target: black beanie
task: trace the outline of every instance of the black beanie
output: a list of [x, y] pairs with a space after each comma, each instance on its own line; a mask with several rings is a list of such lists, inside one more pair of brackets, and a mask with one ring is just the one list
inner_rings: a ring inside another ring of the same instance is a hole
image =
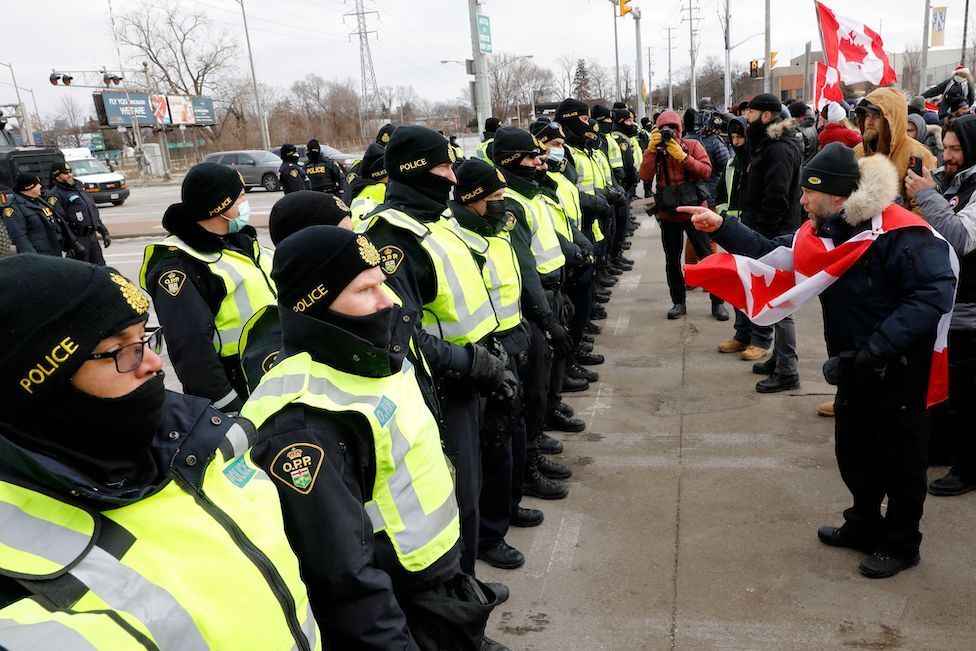
[[499, 128], [500, 124], [500, 119], [493, 117], [489, 117], [485, 119], [484, 127], [484, 131], [488, 133], [494, 133]]
[[642, 127], [647, 128], [652, 126], [651, 122], [652, 122], [651, 118], [645, 116], [640, 120]]
[[385, 148], [377, 143], [373, 143], [366, 149], [360, 165], [360, 176], [376, 181], [378, 181], [388, 176], [384, 160]]
[[627, 109], [627, 106], [625, 102], [621, 101], [618, 101], [613, 104], [612, 108], [616, 110], [617, 109]]
[[948, 106], [950, 111], [956, 111], [964, 105], [968, 105], [968, 99], [964, 96], [955, 96], [948, 99]]
[[269, 229], [272, 242], [276, 245], [294, 233], [310, 226], [319, 225], [337, 226], [342, 219], [351, 216], [351, 212], [344, 202], [331, 194], [308, 190], [303, 190], [287, 194], [275, 203], [270, 212]]
[[40, 180], [36, 175], [25, 173], [19, 173], [15, 179], [14, 190], [18, 192], [22, 192], [30, 189], [36, 185], [40, 185]]
[[565, 134], [561, 126], [558, 122], [553, 122], [543, 118], [540, 118], [530, 126], [530, 132], [538, 139], [541, 144], [545, 145], [552, 140], [559, 138], [565, 140]]
[[51, 176], [52, 178], [58, 175], [66, 174], [72, 171], [70, 164], [65, 161], [63, 161], [53, 165], [51, 171]]
[[276, 248], [273, 262], [272, 277], [277, 286], [279, 309], [302, 313], [327, 308], [351, 281], [361, 273], [380, 264], [380, 257], [372, 242], [364, 235], [334, 226], [317, 225], [308, 227], [284, 239]]
[[390, 178], [410, 185], [410, 180], [428, 172], [437, 165], [456, 162], [456, 156], [447, 139], [427, 127], [419, 126], [406, 126], [398, 128], [393, 134], [385, 150], [385, 165]]
[[379, 129], [375, 141], [378, 144], [385, 146], [389, 141], [392, 135], [398, 129], [393, 125], [388, 123]]
[[518, 167], [522, 159], [526, 156], [538, 156], [546, 154], [546, 150], [536, 137], [528, 132], [513, 126], [500, 127], [494, 136], [492, 156], [493, 160], [499, 167]]
[[588, 109], [586, 103], [573, 98], [566, 98], [557, 105], [555, 112], [555, 121], [565, 124], [572, 118], [588, 115]]
[[466, 160], [454, 170], [458, 181], [453, 192], [459, 203], [466, 205], [482, 199], [507, 186], [505, 179], [496, 167], [482, 160], [473, 158]]
[[181, 194], [182, 203], [188, 214], [197, 221], [210, 218], [223, 213], [234, 204], [244, 189], [244, 184], [240, 173], [230, 167], [213, 163], [202, 163], [192, 167], [183, 180]]
[[306, 154], [319, 153], [321, 152], [321, 147], [319, 141], [316, 139], [312, 139], [307, 142], [306, 148]]
[[612, 112], [612, 119], [614, 123], [618, 125], [634, 117], [633, 113], [627, 108], [623, 108], [621, 109], [614, 109]]
[[789, 112], [792, 118], [802, 118], [806, 116], [808, 110], [808, 106], [803, 102], [799, 101], [795, 101], [789, 105]]
[[102, 340], [133, 324], [148, 319], [149, 300], [138, 288], [114, 269], [59, 257], [24, 254], [0, 259], [0, 285], [5, 288], [0, 294], [0, 397], [0, 419], [5, 419], [11, 408], [32, 405], [57, 405], [57, 390], [68, 382]]
[[286, 144], [281, 145], [280, 152], [280, 157], [283, 159], [293, 159], [300, 158], [297, 148], [294, 144]]
[[590, 117], [599, 121], [609, 119], [611, 118], [611, 111], [606, 105], [596, 104], [590, 109]]
[[749, 102], [747, 108], [762, 111], [769, 111], [775, 114], [779, 114], [782, 109], [782, 104], [781, 100], [771, 93], [762, 93], [752, 98]]
[[853, 150], [838, 141], [827, 144], [802, 168], [800, 186], [835, 196], [847, 197], [856, 189], [859, 181], [859, 170], [858, 163]]

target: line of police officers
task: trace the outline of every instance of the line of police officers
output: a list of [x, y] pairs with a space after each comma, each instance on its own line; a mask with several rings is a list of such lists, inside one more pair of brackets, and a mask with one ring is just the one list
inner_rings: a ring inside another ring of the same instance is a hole
[[[615, 130], [606, 134], [581, 101], [565, 100], [556, 111], [557, 122], [538, 121], [531, 132], [500, 126], [480, 159], [461, 162], [446, 138], [424, 127], [384, 127], [348, 183], [358, 216], [332, 196], [302, 190], [284, 197], [271, 213], [274, 253], [257, 243], [240, 175], [224, 166], [202, 164], [190, 169], [181, 196], [162, 218], [169, 237], [147, 246], [139, 281], [152, 297], [184, 395], [164, 392], [145, 300], [121, 275], [70, 262], [43, 273], [64, 276], [64, 287], [89, 286], [115, 308], [95, 311], [68, 292], [36, 306], [47, 331], [4, 367], [3, 401], [68, 405], [65, 418], [73, 417], [71, 395], [104, 417], [138, 417], [143, 435], [114, 451], [111, 469], [84, 455], [87, 437], [66, 436], [24, 416], [0, 436], [0, 641], [41, 640], [69, 648], [101, 647], [116, 636], [159, 648], [317, 648], [322, 644], [339, 648], [505, 648], [483, 636], [488, 614], [509, 595], [506, 587], [474, 579], [476, 556], [498, 567], [519, 567], [525, 557], [503, 540], [509, 526], [537, 526], [543, 512], [519, 506], [522, 496], [563, 499], [571, 469], [547, 457], [563, 448], [545, 429], [583, 430], [561, 392], [585, 389], [597, 375], [582, 365], [603, 362], [592, 346], [615, 277], [633, 264], [621, 255], [636, 225], [628, 214], [640, 141], [629, 109], [593, 110]], [[31, 273], [32, 255], [0, 262], [0, 275]], [[105, 585], [91, 567], [110, 567], [109, 577], [140, 588], [133, 592]], [[237, 603], [254, 592], [273, 595], [276, 607]]]

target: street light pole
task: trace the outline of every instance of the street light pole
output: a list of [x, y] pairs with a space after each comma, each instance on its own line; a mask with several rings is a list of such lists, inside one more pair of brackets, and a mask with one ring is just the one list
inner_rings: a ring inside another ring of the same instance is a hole
[[19, 86], [17, 84], [14, 70], [11, 63], [0, 63], [0, 65], [6, 66], [10, 71], [13, 84], [21, 112], [21, 118], [22, 122], [21, 126], [24, 133], [25, 146], [33, 146], [33, 126], [28, 112], [21, 99]]
[[482, 0], [468, 0], [470, 27], [472, 46], [472, 56], [474, 77], [473, 100], [475, 106], [476, 118], [479, 125], [483, 125], [491, 113], [491, 105], [490, 101], [487, 60], [482, 52], [478, 28], [479, 5]]
[[237, 0], [241, 7], [247, 47], [252, 75], [252, 81], [262, 141], [262, 147], [266, 150], [271, 148], [270, 138], [267, 121], [261, 101], [259, 93], [252, 48], [250, 40], [245, 8], [244, 4], [244, 0]]

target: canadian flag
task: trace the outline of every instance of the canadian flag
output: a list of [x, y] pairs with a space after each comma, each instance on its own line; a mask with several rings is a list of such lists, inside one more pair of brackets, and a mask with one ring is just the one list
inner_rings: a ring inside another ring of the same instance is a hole
[[815, 2], [824, 46], [827, 65], [837, 70], [841, 81], [847, 84], [862, 82], [870, 82], [876, 85], [885, 86], [897, 81], [897, 76], [883, 48], [883, 42], [880, 35], [859, 21], [839, 15], [820, 2]]
[[839, 85], [840, 77], [837, 69], [829, 66], [821, 62], [816, 62], [815, 96], [815, 107], [818, 112], [822, 110], [829, 102], [843, 102], [843, 93]]
[[[697, 264], [685, 266], [685, 278], [689, 285], [703, 288], [744, 311], [756, 325], [772, 325], [792, 314], [829, 287], [857, 262], [876, 239], [893, 230], [909, 227], [927, 228], [939, 239], [945, 241], [940, 234], [911, 212], [893, 204], [872, 219], [870, 227], [837, 246], [831, 239], [817, 237], [812, 222], [806, 221], [795, 234], [792, 247], [779, 247], [759, 259], [724, 253], [712, 254]], [[933, 353], [927, 400], [929, 406], [942, 402], [948, 398], [948, 337], [952, 309], [939, 320]], [[958, 260], [953, 249], [947, 243], [953, 271], [958, 281], [959, 271]]]

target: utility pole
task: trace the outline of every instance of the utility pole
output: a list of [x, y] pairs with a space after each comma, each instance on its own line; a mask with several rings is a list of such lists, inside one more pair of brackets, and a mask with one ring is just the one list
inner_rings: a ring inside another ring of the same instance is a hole
[[357, 31], [350, 34], [350, 40], [353, 35], [358, 36], [360, 48], [361, 94], [361, 133], [363, 138], [368, 137], [368, 125], [371, 109], [378, 99], [379, 93], [369, 43], [369, 34], [376, 34], [376, 31], [367, 31], [366, 18], [368, 14], [379, 14], [375, 11], [365, 11], [363, 0], [355, 0], [355, 11], [344, 15], [346, 16], [355, 15], [357, 19]]
[[619, 54], [617, 18], [617, 5], [615, 1], [611, 0], [612, 15], [614, 30], [614, 42], [615, 64], [615, 96], [619, 99], [621, 94], [620, 91], [620, 77]]
[[930, 0], [925, 0], [925, 12], [923, 24], [923, 33], [921, 59], [921, 66], [918, 94], [921, 94], [926, 87], [929, 40], [929, 24], [931, 9], [930, 4]]
[[723, 19], [723, 29], [725, 45], [724, 70], [724, 82], [723, 86], [724, 96], [724, 105], [726, 110], [731, 107], [732, 102], [731, 59], [730, 10], [730, 0], [725, 0], [725, 9]]
[[[169, 152], [168, 139], [163, 121], [155, 118], [155, 111], [154, 113], [154, 120], [159, 130], [159, 142], [161, 149], [161, 155], [163, 166], [163, 175], [164, 179], [169, 180], [172, 167]], [[143, 61], [143, 72], [145, 77], [147, 93], [154, 95], [159, 93], [156, 87], [151, 80], [148, 62]]]
[[[644, 83], [641, 32], [641, 14], [640, 9], [634, 9], [632, 12], [634, 19], [636, 39], [636, 61], [635, 74], [637, 102], [635, 102], [637, 113], [636, 117], [638, 121], [645, 115], [644, 106], [644, 99], [642, 94]], [[651, 91], [648, 86], [648, 93]]]
[[[803, 68], [804, 72], [803, 81], [803, 101], [809, 104], [813, 98], [813, 93], [810, 86], [810, 64], [812, 43], [808, 41], [805, 45], [804, 61]], [[814, 105], [814, 110], [819, 112], [819, 108]]]
[[672, 66], [672, 28], [668, 26], [668, 103], [668, 109], [672, 111], [674, 107], [673, 102]]
[[475, 79], [473, 85], [473, 98], [479, 128], [491, 114], [490, 97], [488, 83], [488, 77], [487, 60], [482, 51], [478, 22], [480, 0], [468, 0], [471, 38], [472, 42], [472, 66]]
[[690, 67], [690, 102], [691, 108], [697, 108], [698, 103], [697, 94], [697, 82], [695, 64], [696, 57], [694, 11], [694, 2], [697, 0], [689, 0], [686, 9], [688, 13], [687, 21], [689, 24], [689, 31], [690, 41], [689, 45]]
[[763, 89], [765, 93], [771, 93], [772, 89], [771, 48], [771, 13], [770, 0], [765, 0], [765, 60], [763, 76]]
[[34, 146], [33, 135], [33, 126], [27, 108], [22, 102], [20, 94], [20, 89], [17, 83], [12, 63], [0, 63], [0, 65], [7, 67], [10, 71], [13, 84], [15, 91], [20, 112], [21, 129], [24, 133], [24, 146]]
[[268, 126], [268, 122], [262, 105], [257, 82], [252, 48], [250, 40], [245, 8], [244, 4], [244, 0], [237, 0], [241, 7], [245, 34], [252, 76], [252, 82], [262, 141], [262, 148], [266, 150], [271, 149], [270, 136]]
[[651, 63], [651, 48], [647, 46], [647, 73], [648, 95], [644, 103], [647, 117], [651, 114], [649, 109], [652, 103], [651, 98], [653, 87], [653, 71]]
[[966, 48], [967, 40], [968, 19], [969, 11], [969, 0], [965, 0], [965, 5], [964, 12], [963, 35], [962, 46], [961, 48], [960, 65], [965, 65]]

